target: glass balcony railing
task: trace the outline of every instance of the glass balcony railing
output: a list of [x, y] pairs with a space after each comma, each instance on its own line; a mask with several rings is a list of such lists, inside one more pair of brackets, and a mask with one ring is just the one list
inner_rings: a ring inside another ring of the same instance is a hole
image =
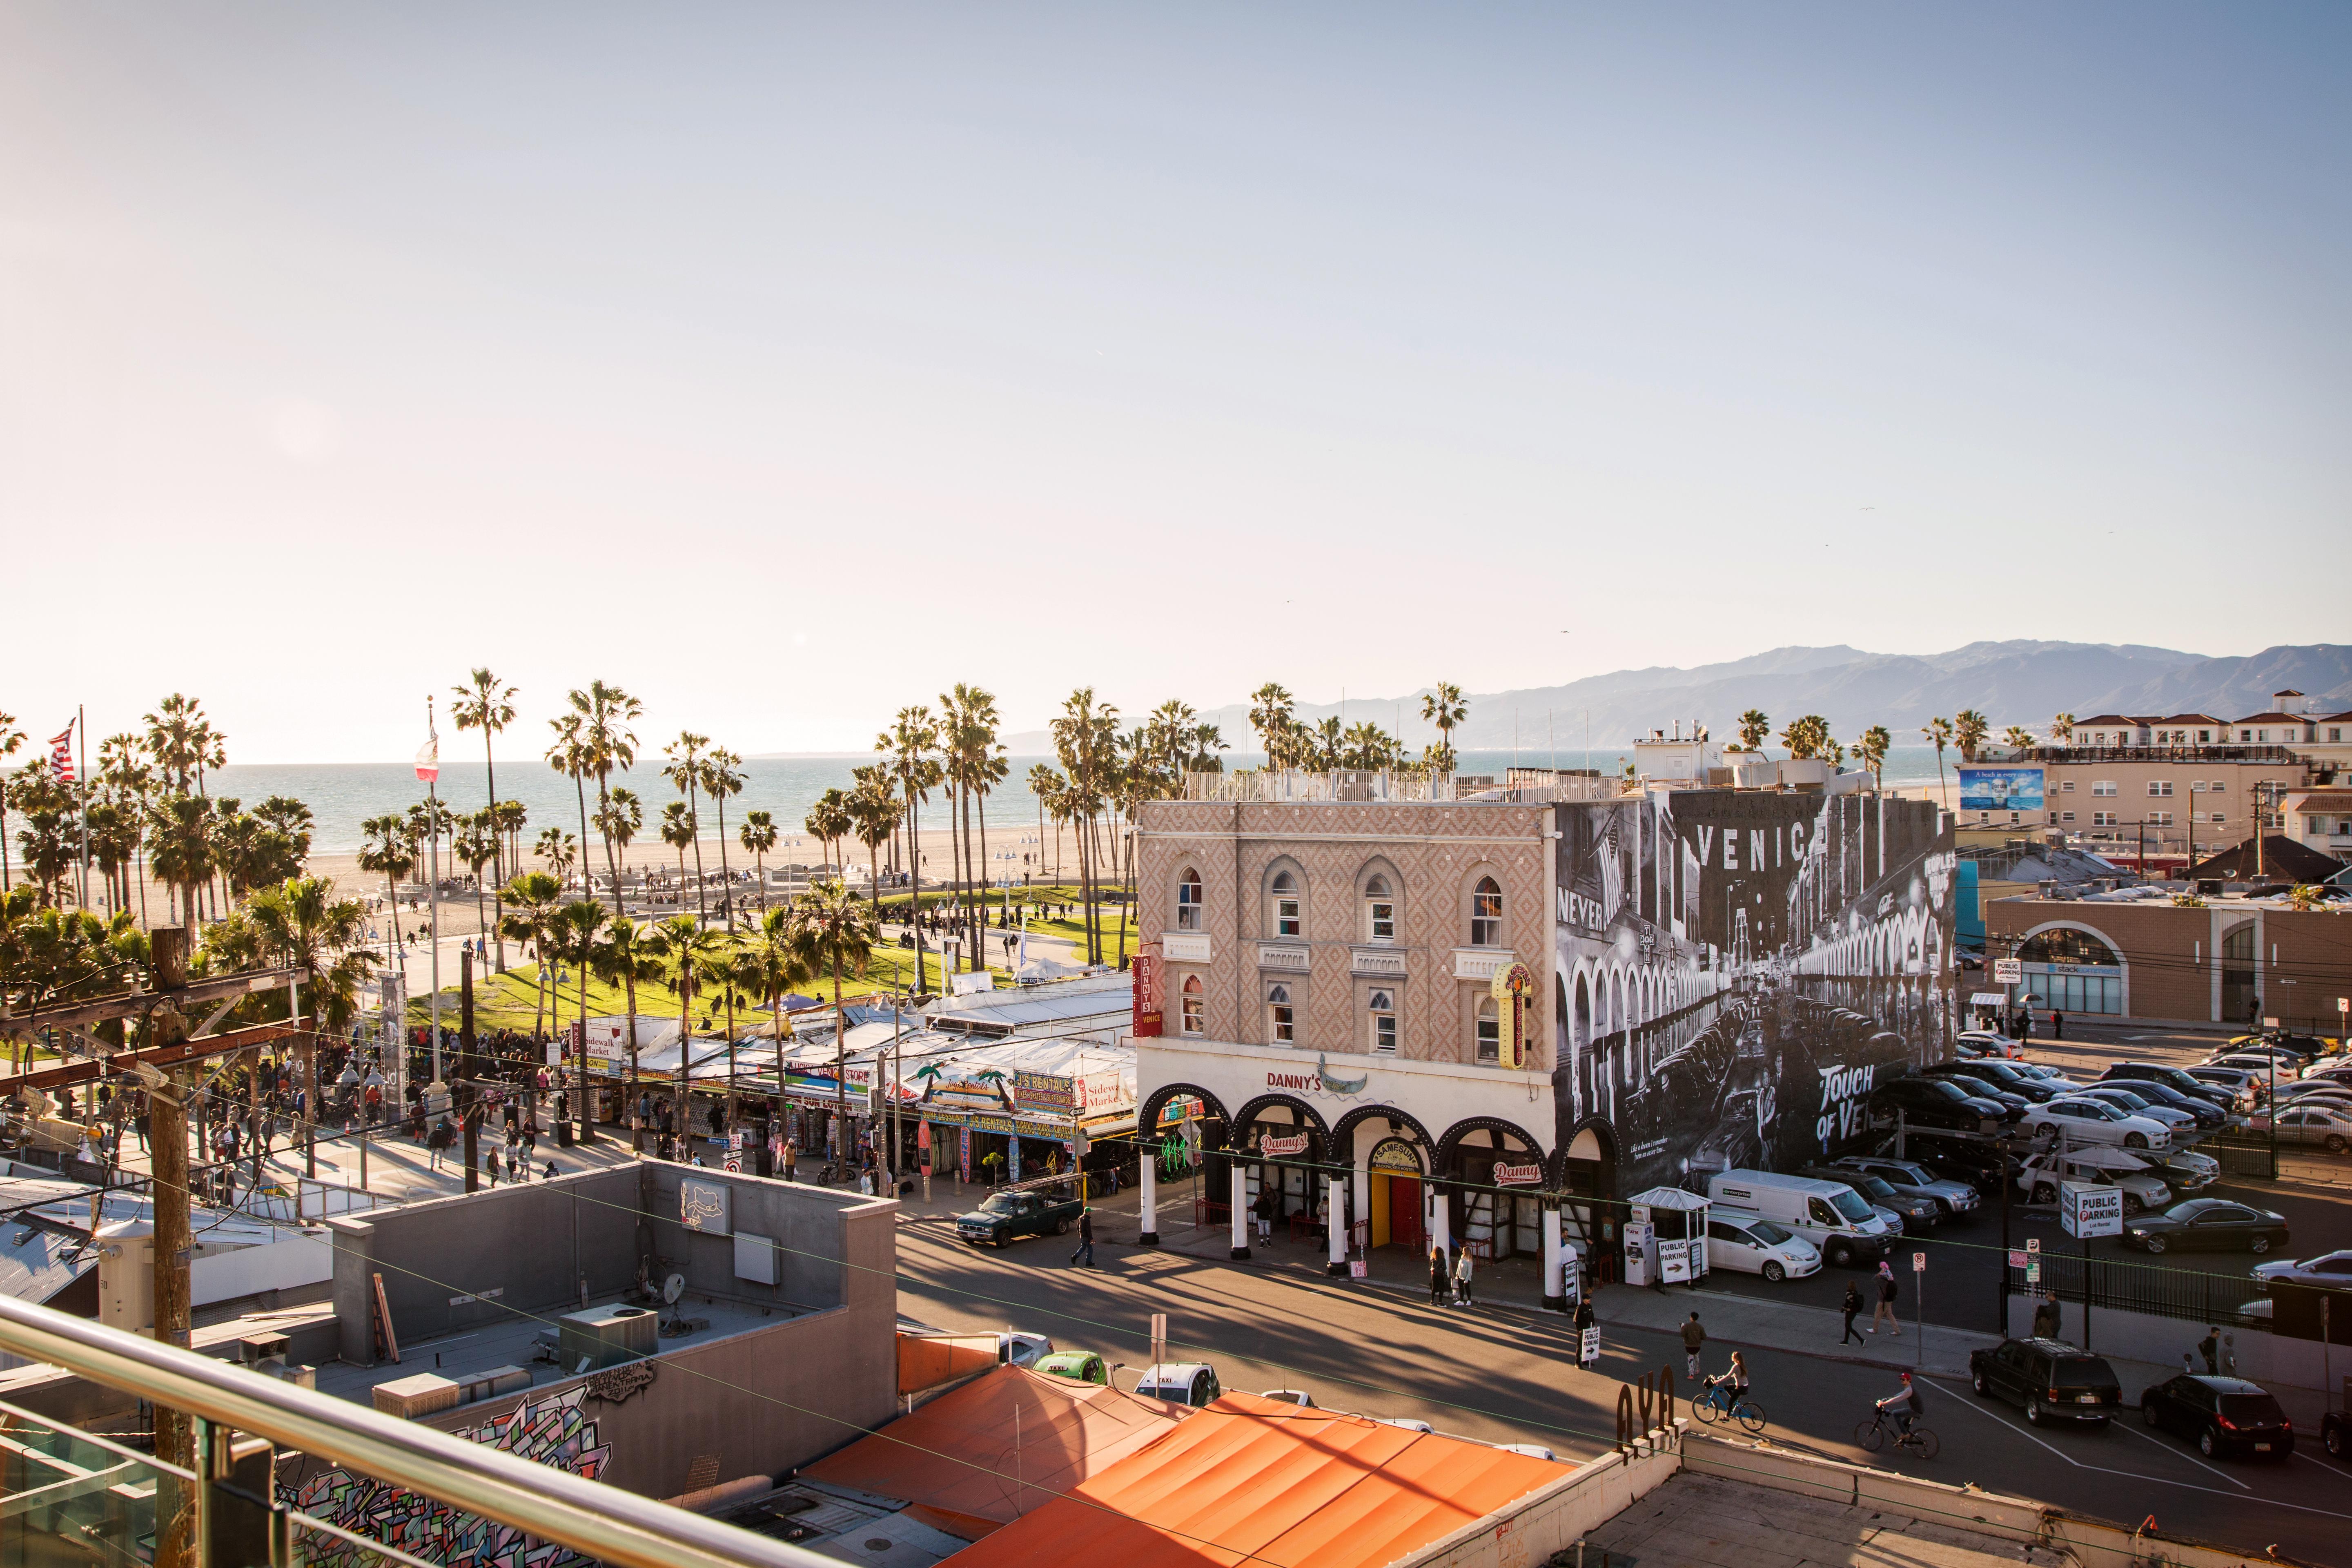
[[[450, 1436], [249, 1370], [11, 1298], [0, 1297], [0, 1351], [62, 1369], [192, 1418], [195, 1470], [164, 1463], [139, 1447], [142, 1434], [95, 1433], [0, 1402], [0, 1568], [286, 1568], [307, 1563], [337, 1568], [450, 1568], [428, 1542], [460, 1542], [468, 1558], [482, 1562], [485, 1536], [498, 1537], [496, 1560], [553, 1568], [600, 1562], [619, 1568], [839, 1568], [838, 1560]], [[271, 1473], [279, 1449], [329, 1460], [383, 1486], [391, 1533], [429, 1516], [435, 1528], [407, 1541], [421, 1555], [289, 1507]]]

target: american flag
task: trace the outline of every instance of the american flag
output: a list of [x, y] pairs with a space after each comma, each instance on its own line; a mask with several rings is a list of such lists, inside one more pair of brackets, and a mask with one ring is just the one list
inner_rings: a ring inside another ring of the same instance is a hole
[[71, 742], [75, 724], [70, 721], [65, 731], [54, 738], [50, 743], [50, 763], [56, 781], [68, 784], [76, 782], [76, 773]]

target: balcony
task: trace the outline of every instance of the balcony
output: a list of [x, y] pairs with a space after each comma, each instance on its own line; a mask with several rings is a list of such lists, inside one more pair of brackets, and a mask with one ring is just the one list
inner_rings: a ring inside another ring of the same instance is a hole
[[1383, 945], [1360, 945], [1350, 949], [1350, 973], [1362, 976], [1398, 978], [1407, 974], [1406, 955], [1402, 950]]
[[1258, 964], [1261, 969], [1304, 973], [1310, 968], [1310, 951], [1306, 944], [1293, 942], [1260, 942], [1258, 945]]
[[1161, 941], [1163, 957], [1168, 961], [1205, 963], [1212, 961], [1212, 944], [1210, 937], [1205, 932], [1191, 931], [1163, 931]]
[[1453, 951], [1453, 974], [1458, 980], [1490, 981], [1496, 973], [1516, 962], [1516, 952], [1507, 949], [1487, 948], [1457, 948]]

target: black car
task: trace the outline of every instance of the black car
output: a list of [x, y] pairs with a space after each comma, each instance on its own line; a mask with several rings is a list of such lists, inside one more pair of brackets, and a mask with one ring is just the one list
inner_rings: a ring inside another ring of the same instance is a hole
[[2208, 1197], [2187, 1200], [2159, 1213], [2139, 1215], [2126, 1221], [2124, 1242], [2154, 1254], [2176, 1248], [2183, 1250], [2249, 1250], [2259, 1255], [2288, 1243], [2288, 1227], [2284, 1216], [2274, 1212], [2256, 1209], [2227, 1199]]
[[2002, 1168], [2007, 1156], [1989, 1145], [1939, 1137], [1931, 1132], [1911, 1133], [1906, 1140], [1906, 1157], [1918, 1162], [1937, 1176], [1969, 1184], [1984, 1195], [1999, 1195], [2003, 1180]]
[[1979, 1396], [2021, 1405], [2029, 1422], [2039, 1426], [2056, 1420], [2091, 1421], [2103, 1425], [2121, 1409], [2122, 1393], [2116, 1375], [2106, 1360], [2056, 1339], [2008, 1340], [1997, 1347], [1971, 1352], [1969, 1363], [1972, 1386]]
[[2017, 1120], [2021, 1113], [1995, 1101], [1969, 1095], [1961, 1087], [1944, 1079], [1908, 1075], [1891, 1079], [1873, 1091], [1870, 1101], [1875, 1112], [1891, 1117], [1899, 1110], [1908, 1123], [1968, 1131], [1988, 1131], [1988, 1124]]
[[2103, 1071], [2100, 1081], [2148, 1082], [2166, 1086], [2184, 1097], [2207, 1101], [2225, 1112], [2234, 1108], [2235, 1097], [2231, 1089], [2194, 1078], [2187, 1069], [2158, 1064], [2137, 1062], [2113, 1063]]
[[2275, 1399], [2257, 1384], [2237, 1378], [2200, 1374], [2182, 1374], [2143, 1391], [2139, 1404], [2147, 1426], [2172, 1431], [2195, 1442], [2200, 1452], [2210, 1458], [2232, 1453], [2284, 1458], [2294, 1447], [2292, 1423]]
[[1966, 1092], [2009, 1102], [2012, 1098], [2025, 1105], [2044, 1103], [2064, 1090], [2036, 1076], [2020, 1072], [2005, 1061], [1994, 1058], [1937, 1064], [1919, 1069], [1923, 1075], [1946, 1078], [1959, 1084]]
[[2112, 1080], [2103, 1079], [2090, 1088], [2119, 1088], [2145, 1101], [2184, 1112], [2195, 1118], [2195, 1125], [2200, 1131], [2211, 1131], [2223, 1125], [2228, 1118], [2228, 1112], [2211, 1098], [2185, 1093], [2162, 1081], [2143, 1079]]

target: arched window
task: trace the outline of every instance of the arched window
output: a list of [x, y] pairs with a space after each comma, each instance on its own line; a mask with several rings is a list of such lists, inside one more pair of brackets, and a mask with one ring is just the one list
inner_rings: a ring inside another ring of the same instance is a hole
[[1369, 1026], [1368, 1048], [1373, 1054], [1395, 1055], [1398, 1048], [1397, 1016], [1393, 992], [1387, 989], [1375, 989], [1370, 993], [1368, 999]]
[[1500, 1034], [1499, 1016], [1496, 1002], [1490, 995], [1480, 999], [1476, 1009], [1475, 1030], [1475, 1059], [1481, 1064], [1498, 1064], [1500, 1059], [1499, 1037]]
[[1275, 937], [1298, 938], [1303, 932], [1302, 908], [1298, 879], [1291, 870], [1286, 868], [1276, 871], [1271, 884], [1268, 930]]
[[1267, 991], [1267, 1021], [1268, 1037], [1272, 1043], [1290, 1045], [1296, 1041], [1296, 1021], [1291, 988], [1287, 984], [1277, 983], [1270, 985]]
[[1203, 1005], [1203, 986], [1200, 976], [1192, 973], [1185, 978], [1181, 990], [1181, 1032], [1188, 1036], [1199, 1036], [1204, 1033]]
[[2020, 946], [2019, 956], [2023, 962], [2117, 966], [2121, 962], [2113, 949], [2097, 935], [2079, 929], [2062, 927], [2041, 931], [2026, 939]]
[[1389, 880], [1384, 874], [1375, 872], [1365, 884], [1363, 940], [1370, 943], [1389, 943], [1394, 942], [1396, 935], [1396, 904]]
[[1469, 940], [1472, 946], [1500, 946], [1503, 941], [1503, 900], [1499, 886], [1492, 877], [1482, 877], [1473, 891]]
[[1203, 891], [1202, 880], [1197, 871], [1188, 868], [1181, 874], [1177, 890], [1177, 930], [1187, 931], [1197, 931], [1202, 930]]

